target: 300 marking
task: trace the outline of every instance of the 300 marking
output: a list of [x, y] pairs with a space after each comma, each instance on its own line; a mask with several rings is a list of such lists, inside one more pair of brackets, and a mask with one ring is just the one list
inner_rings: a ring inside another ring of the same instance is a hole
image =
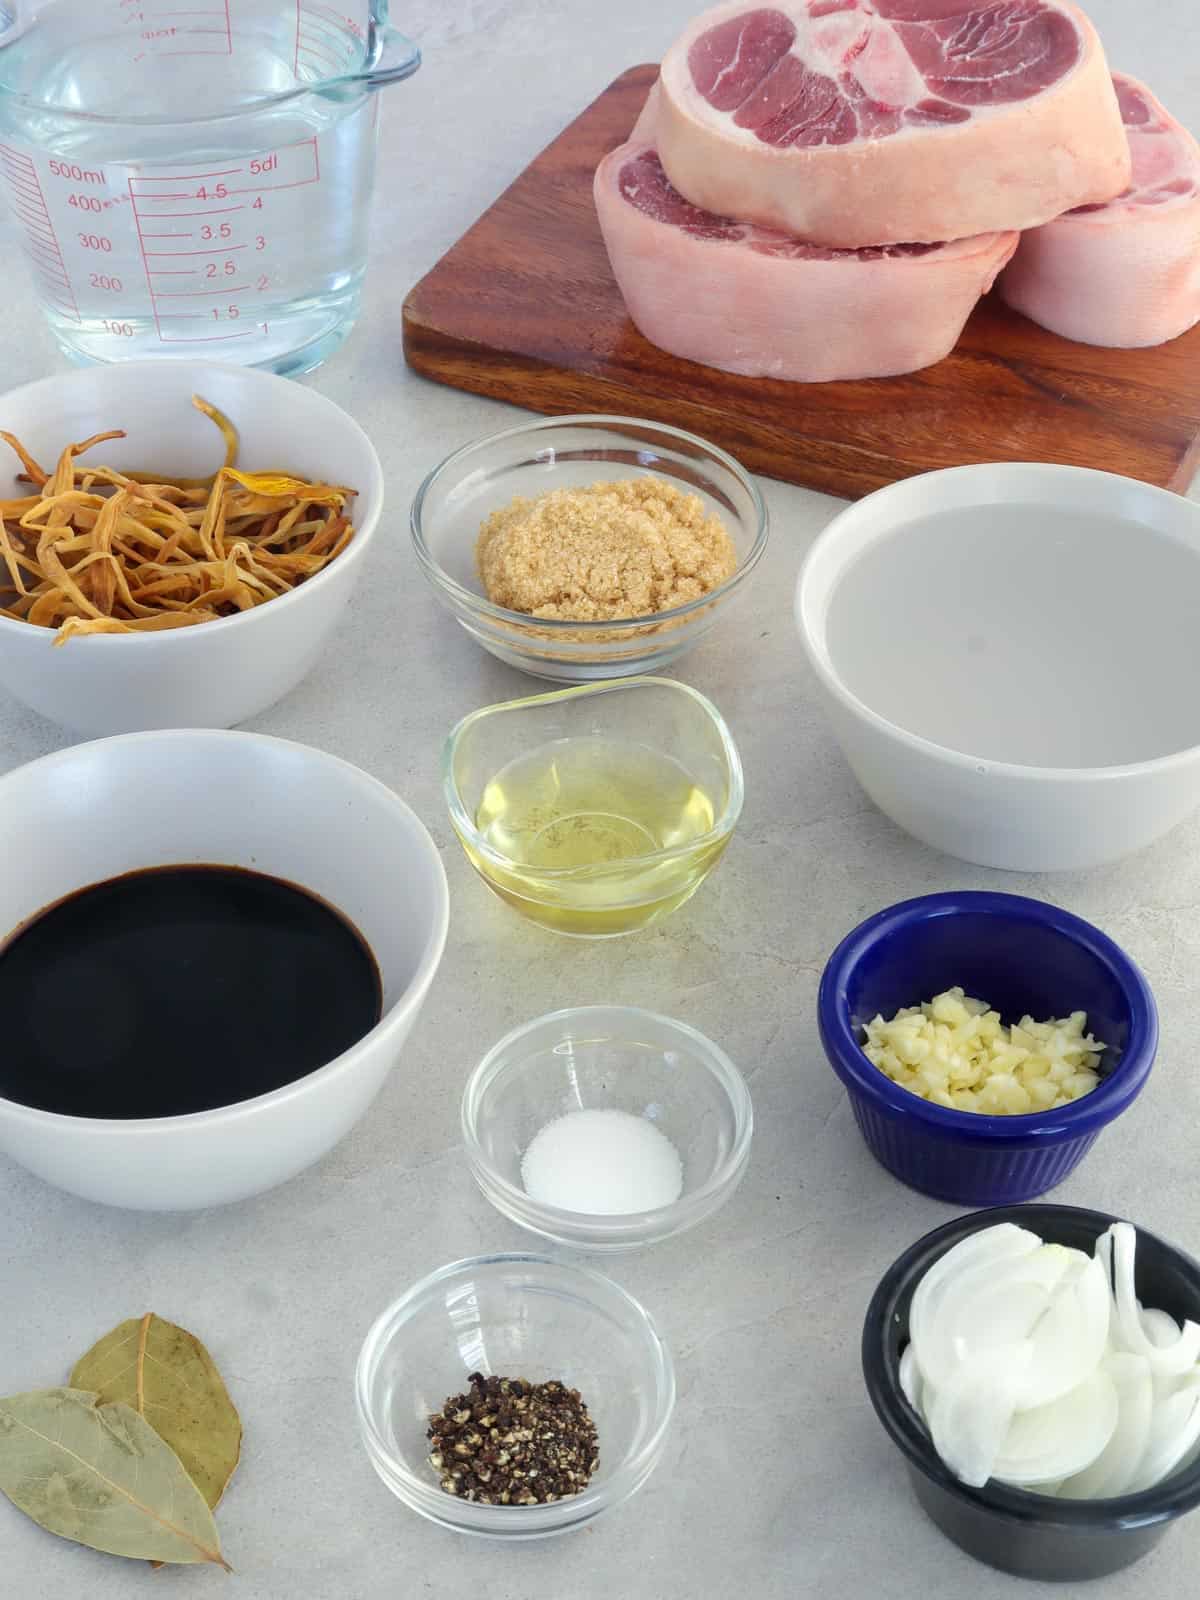
[[110, 238], [92, 233], [80, 233], [76, 236], [82, 248], [98, 250], [107, 253], [111, 253], [113, 246]]

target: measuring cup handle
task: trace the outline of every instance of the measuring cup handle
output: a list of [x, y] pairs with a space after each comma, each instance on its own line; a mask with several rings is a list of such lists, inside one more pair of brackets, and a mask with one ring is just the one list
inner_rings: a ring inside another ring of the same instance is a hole
[[371, 71], [361, 75], [359, 82], [368, 89], [374, 89], [403, 80], [415, 73], [421, 63], [421, 53], [418, 47], [390, 25], [384, 24], [378, 28], [377, 36], [382, 46], [376, 65]]

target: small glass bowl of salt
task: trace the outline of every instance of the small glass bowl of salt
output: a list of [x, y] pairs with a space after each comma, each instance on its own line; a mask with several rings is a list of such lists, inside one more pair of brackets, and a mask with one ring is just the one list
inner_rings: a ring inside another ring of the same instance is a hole
[[746, 1171], [753, 1128], [751, 1097], [740, 1072], [718, 1046], [687, 1024], [632, 1006], [593, 1006], [554, 1011], [511, 1032], [487, 1053], [468, 1081], [462, 1104], [463, 1135], [470, 1169], [482, 1192], [504, 1216], [543, 1238], [584, 1250], [618, 1253], [665, 1240], [707, 1219], [729, 1199]]

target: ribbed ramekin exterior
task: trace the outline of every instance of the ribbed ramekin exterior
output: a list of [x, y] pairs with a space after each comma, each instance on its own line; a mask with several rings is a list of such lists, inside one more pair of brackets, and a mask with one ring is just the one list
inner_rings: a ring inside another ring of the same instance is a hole
[[929, 1135], [917, 1121], [883, 1114], [868, 1099], [848, 1088], [853, 1112], [870, 1151], [887, 1170], [907, 1185], [934, 1198], [975, 1208], [1025, 1202], [1054, 1188], [1069, 1175], [1098, 1138], [1098, 1130], [1058, 1142], [1038, 1141], [1025, 1146], [992, 1147], [981, 1141]]

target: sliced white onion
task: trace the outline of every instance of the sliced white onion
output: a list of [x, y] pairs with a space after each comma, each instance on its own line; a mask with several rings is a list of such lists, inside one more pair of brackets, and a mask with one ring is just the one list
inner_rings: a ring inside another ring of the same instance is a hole
[[910, 1342], [900, 1361], [900, 1387], [925, 1421], [940, 1456], [963, 1482], [979, 1488], [990, 1479], [1075, 1501], [1138, 1493], [1200, 1459], [1200, 1322], [1177, 1323], [1167, 1312], [1137, 1302], [1134, 1273], [1137, 1236], [1129, 1224], [1114, 1224], [1096, 1243], [1094, 1255], [1042, 1242], [1028, 1230], [1004, 1223], [970, 1237], [936, 1262], [916, 1289], [910, 1311]]
[[[1119, 1340], [1122, 1347], [1132, 1353], [1142, 1355], [1149, 1363], [1152, 1373], [1159, 1376], [1181, 1376], [1200, 1361], [1200, 1324], [1188, 1321], [1173, 1344], [1161, 1347], [1149, 1336], [1143, 1321], [1143, 1310], [1136, 1297], [1134, 1282], [1135, 1231], [1130, 1224], [1122, 1222], [1113, 1225], [1111, 1250], [1113, 1287]], [[1156, 1322], [1156, 1334], [1162, 1332], [1162, 1325]]]
[[1143, 1329], [1147, 1337], [1156, 1348], [1170, 1348], [1181, 1336], [1181, 1328], [1174, 1318], [1164, 1311], [1142, 1306], [1141, 1311], [1141, 1320]]
[[1047, 1405], [1068, 1393], [1099, 1366], [1107, 1348], [1112, 1300], [1101, 1263], [1079, 1253], [1084, 1267], [1068, 1276], [1051, 1295], [1047, 1310], [1028, 1334], [1033, 1345], [1033, 1358], [1017, 1389], [1017, 1405], [1020, 1410]]
[[901, 1389], [910, 1406], [920, 1415], [921, 1411], [921, 1399], [922, 1379], [916, 1360], [914, 1347], [910, 1341], [900, 1358], [898, 1375]]
[[1110, 1497], [1127, 1492], [1144, 1458], [1150, 1435], [1154, 1398], [1154, 1387], [1148, 1363], [1143, 1357], [1115, 1351], [1107, 1357], [1104, 1365], [1116, 1388], [1119, 1409], [1117, 1425], [1110, 1440], [1098, 1457], [1085, 1469], [1061, 1484], [1058, 1492], [1063, 1498], [1086, 1499]]
[[1200, 1442], [1200, 1378], [1191, 1379], [1180, 1385], [1176, 1392], [1155, 1406], [1151, 1420], [1149, 1438], [1144, 1455], [1127, 1488], [1127, 1492], [1134, 1493], [1152, 1487], [1165, 1479], [1187, 1458]]
[[909, 1313], [909, 1334], [924, 1376], [934, 1382], [938, 1373], [931, 1372], [921, 1355], [921, 1349], [937, 1326], [939, 1303], [946, 1288], [960, 1273], [985, 1262], [996, 1263], [1005, 1259], [1030, 1254], [1041, 1247], [1042, 1241], [1032, 1232], [1009, 1223], [992, 1226], [970, 1235], [951, 1248], [925, 1272], [915, 1291]]
[[1183, 1456], [1172, 1470], [1177, 1473], [1187, 1470], [1200, 1458], [1200, 1438]]
[[935, 1448], [949, 1469], [967, 1486], [982, 1487], [991, 1476], [1013, 1420], [1015, 1408], [1015, 1379], [1019, 1379], [1033, 1352], [1028, 1341], [1024, 1345], [980, 1352], [954, 1369], [945, 1383], [925, 1395], [929, 1407], [928, 1423]]
[[1000, 1481], [1022, 1487], [1034, 1487], [1074, 1475], [1095, 1461], [1110, 1441], [1118, 1422], [1118, 1398], [1114, 1381], [1104, 1369], [1097, 1369], [1079, 1385], [1052, 1403], [1018, 1412], [1013, 1416], [1001, 1449], [994, 1458], [994, 1476]]
[[1074, 1253], [1056, 1245], [1044, 1245], [1031, 1252], [984, 1261], [966, 1269], [942, 1286], [932, 1309], [934, 1313], [915, 1340], [916, 1358], [926, 1381], [943, 1384], [952, 1369], [980, 1352], [1022, 1344], [1046, 1313], [1056, 1291], [1073, 1266]]
[[1113, 1224], [1108, 1229], [1097, 1239], [1094, 1248], [1094, 1256], [1101, 1263], [1111, 1287], [1113, 1276]]

